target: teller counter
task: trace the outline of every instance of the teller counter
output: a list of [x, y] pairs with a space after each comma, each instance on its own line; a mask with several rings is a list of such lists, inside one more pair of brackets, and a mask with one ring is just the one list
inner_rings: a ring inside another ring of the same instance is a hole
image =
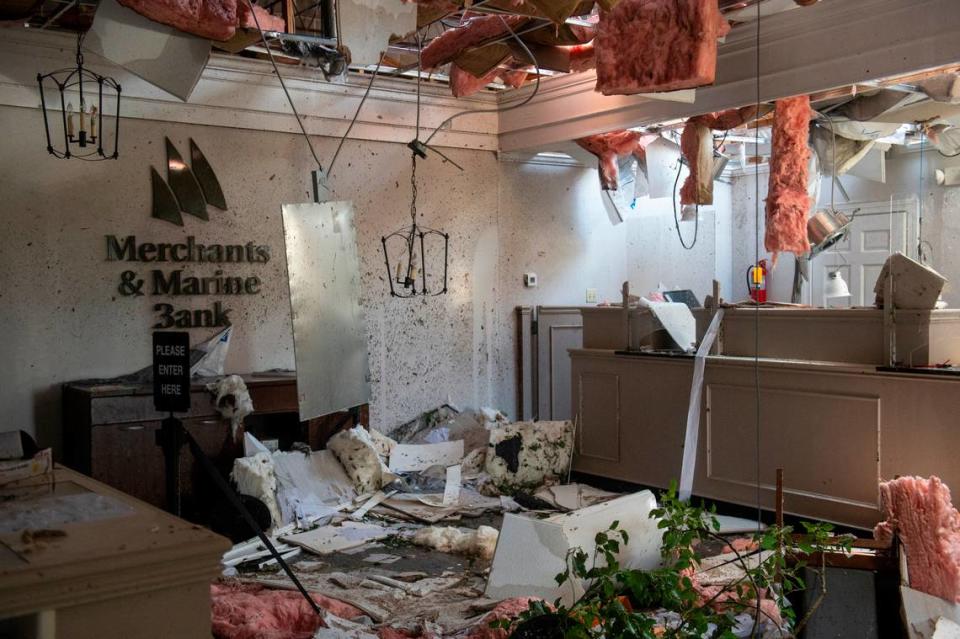
[[[900, 475], [936, 475], [960, 491], [960, 375], [950, 373], [886, 372], [871, 364], [761, 358], [757, 368], [753, 357], [709, 356], [706, 360], [694, 494], [712, 499], [755, 506], [758, 440], [762, 507], [773, 510], [776, 468], [785, 470], [785, 511], [790, 513], [869, 529], [879, 520], [878, 481]], [[572, 411], [579, 419], [574, 470], [595, 475], [663, 488], [679, 477], [694, 363], [693, 356], [621, 354], [611, 349], [572, 349]], [[758, 417], [756, 399], [759, 386], [760, 407]]]

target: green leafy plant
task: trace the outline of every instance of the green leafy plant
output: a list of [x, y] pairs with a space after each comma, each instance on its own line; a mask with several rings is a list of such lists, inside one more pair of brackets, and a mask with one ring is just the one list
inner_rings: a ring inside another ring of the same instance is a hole
[[[708, 542], [727, 542], [720, 534], [714, 507], [708, 510], [679, 500], [674, 485], [661, 498], [661, 506], [651, 513], [662, 532], [662, 567], [652, 571], [622, 569], [617, 558], [623, 545], [629, 544], [629, 535], [616, 521], [594, 537], [595, 549], [592, 555], [578, 547], [567, 552], [565, 570], [556, 576], [557, 585], [571, 588], [572, 605], [566, 606], [559, 598], [551, 604], [536, 599], [517, 618], [493, 621], [491, 626], [510, 631], [515, 639], [549, 638], [591, 639], [600, 637], [634, 639], [688, 639], [708, 637], [731, 639], [740, 614], [749, 613], [754, 617], [754, 632], [758, 634], [762, 621], [772, 616], [759, 603], [766, 598], [775, 600], [785, 626], [798, 633], [826, 595], [824, 553], [851, 550], [852, 537], [833, 537], [831, 524], [803, 522], [804, 535], [795, 535], [791, 526], [773, 526], [753, 536], [753, 549], [733, 552], [733, 563], [740, 565], [742, 577], [720, 587], [698, 588], [693, 576], [702, 562], [696, 548]], [[791, 593], [807, 588], [801, 576], [810, 556], [819, 556], [820, 596], [800, 623], [786, 600]], [[658, 623], [657, 611], [669, 613], [670, 623]]]

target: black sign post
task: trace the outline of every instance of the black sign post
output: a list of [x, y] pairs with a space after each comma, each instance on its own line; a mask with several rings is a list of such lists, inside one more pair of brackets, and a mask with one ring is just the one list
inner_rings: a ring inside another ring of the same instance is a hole
[[185, 442], [182, 433], [182, 423], [172, 413], [177, 412], [187, 412], [190, 407], [190, 355], [189, 334], [185, 332], [153, 332], [153, 389], [155, 410], [168, 413], [168, 417], [162, 421], [161, 428], [157, 433], [157, 442], [162, 448], [164, 454], [166, 497], [168, 511], [180, 516], [179, 482], [180, 468], [180, 452]]
[[170, 414], [163, 421], [156, 439], [157, 444], [162, 447], [165, 463], [167, 505], [170, 512], [180, 516], [179, 484], [181, 448], [187, 444], [192, 456], [254, 531], [318, 616], [323, 615], [323, 611], [302, 584], [242, 502], [238, 495], [222, 476], [191, 435], [172, 413], [189, 411], [190, 405], [190, 355], [189, 334], [185, 332], [159, 332], [153, 332], [153, 378], [154, 404], [157, 411]]

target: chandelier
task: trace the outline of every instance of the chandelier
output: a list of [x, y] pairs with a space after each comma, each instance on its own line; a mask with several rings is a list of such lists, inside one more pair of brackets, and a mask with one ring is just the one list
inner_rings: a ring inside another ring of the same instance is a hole
[[[77, 40], [76, 67], [60, 69], [47, 74], [37, 74], [48, 152], [58, 158], [75, 158], [92, 161], [118, 158], [119, 116], [121, 87], [114, 79], [102, 76], [84, 67], [81, 46], [84, 35], [80, 35]], [[104, 150], [104, 93], [109, 97], [114, 97], [113, 124], [112, 145]], [[59, 116], [56, 104], [52, 105], [49, 114], [45, 91], [47, 81], [55, 85], [59, 94]], [[74, 100], [77, 101], [78, 108], [74, 108]], [[51, 133], [51, 120], [55, 129]], [[55, 124], [59, 120], [60, 128]]]
[[[418, 296], [437, 296], [447, 293], [449, 234], [419, 225], [417, 221], [417, 197], [416, 168], [418, 155], [425, 156], [416, 141], [410, 144], [412, 150], [411, 191], [412, 195], [410, 209], [411, 225], [400, 229], [382, 238], [382, 242], [391, 296], [406, 298]], [[441, 238], [443, 257], [442, 280], [428, 273], [428, 258], [433, 259], [440, 252]]]

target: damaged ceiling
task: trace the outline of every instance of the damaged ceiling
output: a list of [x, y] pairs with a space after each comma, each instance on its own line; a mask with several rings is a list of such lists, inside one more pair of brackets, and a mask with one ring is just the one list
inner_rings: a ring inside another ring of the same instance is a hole
[[[209, 39], [216, 50], [248, 57], [267, 56], [257, 26], [267, 32], [266, 43], [278, 62], [316, 67], [327, 77], [347, 71], [370, 71], [380, 62], [380, 73], [415, 79], [420, 50], [424, 81], [450, 85], [454, 97], [463, 97], [484, 89], [498, 91], [520, 87], [536, 79], [585, 71], [595, 67], [594, 39], [601, 7], [613, 10], [616, 1], [481, 0], [477, 2], [458, 0], [380, 0], [374, 3], [345, 0], [258, 0], [252, 13], [246, 0], [210, 4], [186, 3], [176, 1], [119, 0], [119, 4], [132, 8], [146, 17]], [[19, 23], [29, 28], [85, 32], [90, 28], [100, 0], [25, 0], [5, 3], [0, 16], [11, 27]], [[818, 2], [814, 0], [719, 0], [717, 8], [731, 25], [754, 20], [758, 9], [763, 17]], [[347, 52], [346, 59], [337, 52]]]

